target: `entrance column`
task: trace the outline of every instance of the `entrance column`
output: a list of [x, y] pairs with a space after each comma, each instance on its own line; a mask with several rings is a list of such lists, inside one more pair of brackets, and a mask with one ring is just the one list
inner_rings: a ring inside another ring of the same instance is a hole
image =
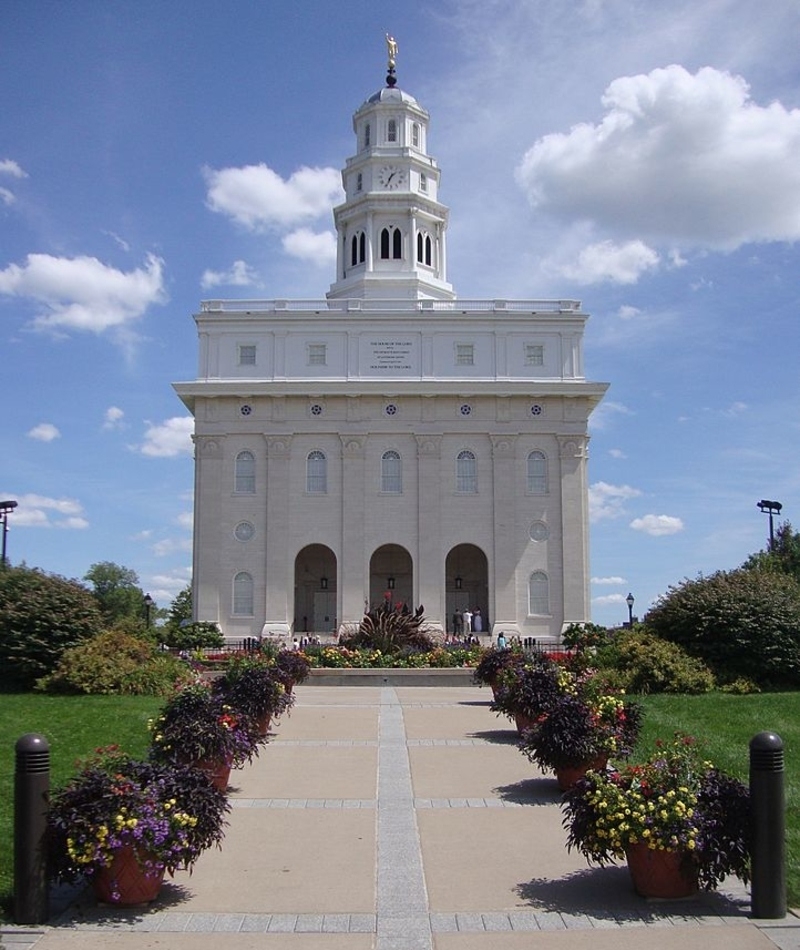
[[518, 493], [515, 489], [516, 475], [516, 459], [515, 450], [517, 437], [491, 435], [493, 471], [493, 535], [492, 564], [489, 571], [489, 606], [492, 631], [501, 629], [506, 632], [520, 633], [519, 601], [517, 588], [518, 538], [516, 500]]
[[562, 611], [561, 624], [586, 622], [590, 620], [589, 587], [588, 509], [587, 475], [588, 437], [574, 437], [559, 437], [562, 531], [563, 544], [562, 563], [570, 568], [564, 570], [562, 599], [557, 603], [555, 598], [556, 591], [551, 587], [551, 602], [554, 615], [558, 606]]
[[262, 634], [266, 636], [288, 636], [291, 632], [293, 604], [293, 580], [287, 542], [290, 535], [290, 482], [291, 436], [267, 436], [267, 486], [266, 553], [265, 574], [266, 578], [265, 621]]
[[440, 466], [442, 435], [429, 436], [417, 436], [418, 489], [417, 564], [414, 572], [416, 589], [418, 594], [416, 606], [424, 605], [426, 620], [431, 627], [442, 631], [446, 629], [445, 553], [442, 543], [441, 516], [441, 489]]
[[340, 628], [344, 624], [359, 624], [364, 614], [364, 601], [369, 595], [369, 554], [366, 550], [365, 539], [365, 457], [366, 435], [342, 435], [342, 491], [341, 495], [342, 511], [342, 536], [338, 578], [341, 599]]

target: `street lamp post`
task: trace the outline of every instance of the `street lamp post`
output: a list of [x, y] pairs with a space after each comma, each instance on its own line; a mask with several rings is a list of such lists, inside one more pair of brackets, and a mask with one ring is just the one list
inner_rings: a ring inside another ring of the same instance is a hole
[[154, 603], [153, 599], [148, 592], [144, 597], [145, 614], [146, 628], [149, 629], [151, 625], [151, 610]]
[[631, 630], [633, 626], [633, 610], [635, 599], [631, 592], [626, 596], [626, 603], [628, 607], [629, 617], [628, 625]]
[[18, 506], [17, 500], [5, 500], [0, 502], [0, 525], [2, 525], [2, 555], [0, 561], [0, 569], [5, 569], [7, 565], [7, 553], [8, 515], [12, 511]]
[[769, 527], [770, 549], [771, 551], [774, 545], [774, 527], [773, 516], [780, 513], [782, 509], [782, 504], [776, 501], [762, 499], [756, 504], [762, 513], [767, 513], [769, 516]]

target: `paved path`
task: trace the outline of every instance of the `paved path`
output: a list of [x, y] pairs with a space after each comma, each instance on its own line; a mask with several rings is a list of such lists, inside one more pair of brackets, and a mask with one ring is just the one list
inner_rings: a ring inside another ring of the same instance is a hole
[[489, 693], [472, 688], [306, 687], [299, 688], [296, 708], [276, 726], [274, 737], [254, 764], [232, 775], [232, 811], [223, 849], [203, 854], [192, 875], [181, 873], [166, 884], [158, 901], [147, 909], [120, 910], [96, 906], [87, 894], [78, 895], [46, 928], [7, 928], [0, 937], [7, 950], [84, 950], [88, 948], [192, 950], [456, 950], [665, 949], [681, 944], [685, 950], [800, 950], [800, 920], [751, 922], [747, 892], [736, 882], [718, 892], [679, 902], [647, 902], [634, 895], [626, 868], [589, 868], [579, 855], [566, 853], [556, 781], [541, 774], [517, 751], [512, 730], [489, 711]]

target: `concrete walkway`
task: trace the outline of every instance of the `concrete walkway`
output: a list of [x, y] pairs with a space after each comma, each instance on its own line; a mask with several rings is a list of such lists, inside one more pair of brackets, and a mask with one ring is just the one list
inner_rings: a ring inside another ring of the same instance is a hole
[[735, 881], [718, 892], [679, 902], [648, 902], [634, 895], [626, 868], [590, 868], [578, 854], [567, 854], [556, 782], [540, 773], [517, 751], [513, 729], [489, 711], [489, 692], [471, 687], [350, 687], [300, 686], [296, 705], [254, 764], [232, 774], [230, 823], [222, 850], [203, 854], [192, 874], [178, 873], [152, 907], [123, 910], [97, 906], [87, 893], [80, 894], [44, 928], [6, 928], [0, 936], [4, 948], [47, 950], [143, 950], [147, 948], [229, 950], [518, 950], [528, 949], [665, 950], [680, 943], [685, 950], [800, 950], [800, 920], [792, 914], [783, 921], [751, 921], [747, 891]]

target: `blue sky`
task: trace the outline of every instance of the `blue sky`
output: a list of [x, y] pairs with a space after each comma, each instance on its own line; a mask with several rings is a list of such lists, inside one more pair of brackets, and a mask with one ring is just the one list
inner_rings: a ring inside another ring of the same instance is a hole
[[800, 526], [800, 429], [798, 239], [800, 235], [800, 8], [794, 0], [771, 0], [756, 17], [750, 0], [441, 0], [437, 2], [194, 0], [6, 0], [0, 6], [0, 398], [0, 497], [19, 499], [8, 537], [9, 560], [80, 579], [93, 562], [111, 560], [136, 570], [143, 587], [164, 607], [191, 578], [191, 423], [170, 384], [196, 376], [194, 313], [205, 298], [322, 298], [334, 276], [331, 205], [338, 200], [338, 171], [354, 149], [351, 113], [384, 82], [386, 31], [399, 41], [398, 79], [432, 114], [429, 148], [442, 167], [441, 199], [451, 208], [448, 275], [460, 297], [579, 298], [590, 315], [585, 342], [587, 376], [611, 387], [593, 421], [590, 466], [593, 619], [610, 625], [627, 619], [626, 594], [634, 593], [636, 614], [681, 579], [736, 566], [765, 544], [769, 523], [755, 505], [760, 498], [780, 500], [785, 518]]

